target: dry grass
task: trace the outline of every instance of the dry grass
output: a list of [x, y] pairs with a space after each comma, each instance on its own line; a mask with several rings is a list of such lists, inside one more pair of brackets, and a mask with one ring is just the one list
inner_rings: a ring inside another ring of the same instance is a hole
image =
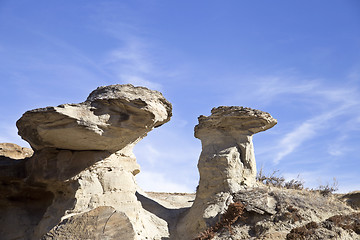
[[304, 183], [302, 180], [298, 179], [293, 179], [289, 181], [285, 181], [285, 177], [279, 176], [279, 171], [277, 170], [272, 172], [272, 174], [268, 175], [268, 176], [263, 173], [263, 169], [261, 168], [256, 177], [256, 180], [266, 185], [276, 187], [290, 189], [296, 189], [300, 190], [304, 189]]
[[318, 187], [314, 189], [308, 189], [304, 187], [304, 183], [305, 183], [303, 180], [299, 179], [299, 174], [297, 178], [298, 179], [293, 179], [289, 181], [285, 181], [285, 178], [279, 175], [279, 170], [274, 171], [270, 174], [269, 175], [265, 175], [262, 168], [261, 168], [256, 177], [256, 180], [268, 186], [272, 186], [274, 187], [290, 189], [303, 190], [307, 190], [311, 191], [318, 192], [324, 196], [327, 196], [338, 190], [338, 182], [335, 177], [334, 179], [333, 177], [333, 182], [332, 184], [328, 183], [325, 185], [321, 185]]
[[216, 232], [220, 232], [223, 228], [227, 228], [231, 233], [231, 225], [237, 221], [239, 219], [245, 220], [244, 216], [243, 215], [245, 208], [245, 206], [240, 202], [234, 202], [236, 203], [231, 203], [226, 211], [221, 217], [220, 221], [215, 224], [215, 225], [208, 228], [204, 231], [200, 233], [198, 237], [193, 240], [208, 240], [212, 239], [215, 235]]
[[327, 196], [338, 190], [338, 182], [336, 178], [333, 178], [333, 182], [332, 184], [328, 183], [325, 185], [321, 185], [317, 188], [316, 189], [312, 189], [313, 191], [317, 191], [324, 196]]

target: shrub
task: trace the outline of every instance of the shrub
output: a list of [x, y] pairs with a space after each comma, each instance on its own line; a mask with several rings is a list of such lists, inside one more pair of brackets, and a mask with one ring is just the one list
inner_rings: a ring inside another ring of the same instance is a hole
[[264, 174], [262, 168], [261, 168], [256, 177], [256, 180], [266, 185], [271, 186], [282, 188], [291, 189], [295, 189], [302, 190], [304, 187], [304, 183], [303, 181], [299, 179], [299, 175], [298, 174], [298, 179], [293, 179], [289, 181], [286, 182], [284, 177], [278, 175], [279, 170], [273, 171], [272, 175], [267, 176]]
[[240, 202], [234, 202], [236, 203], [231, 203], [225, 213], [221, 216], [220, 221], [215, 224], [215, 225], [208, 228], [199, 234], [199, 236], [193, 240], [208, 240], [212, 239], [215, 235], [215, 233], [220, 231], [221, 230], [225, 227], [231, 232], [231, 225], [237, 221], [239, 219], [245, 220], [245, 218], [243, 215], [245, 208], [245, 206]]
[[304, 226], [298, 227], [291, 230], [289, 234], [287, 234], [286, 239], [287, 240], [302, 240], [309, 239], [313, 234], [315, 229], [319, 227], [319, 225], [315, 222], [310, 222]]
[[360, 213], [352, 213], [354, 214], [344, 215], [336, 215], [329, 218], [325, 221], [329, 221], [333, 223], [334, 223], [334, 225], [342, 228], [346, 230], [351, 230], [358, 234], [360, 234]]
[[325, 185], [321, 185], [317, 188], [313, 190], [316, 191], [317, 191], [324, 196], [330, 195], [332, 193], [338, 190], [338, 182], [335, 177], [334, 179], [333, 177], [333, 183], [331, 185], [328, 183]]

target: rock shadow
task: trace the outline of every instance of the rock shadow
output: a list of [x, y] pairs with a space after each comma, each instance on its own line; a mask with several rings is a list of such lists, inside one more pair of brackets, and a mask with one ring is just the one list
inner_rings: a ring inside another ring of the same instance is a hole
[[160, 239], [164, 240], [175, 239], [171, 236], [175, 236], [175, 233], [178, 220], [182, 215], [185, 212], [191, 208], [189, 207], [175, 209], [167, 208], [162, 205], [154, 200], [146, 196], [145, 196], [138, 192], [136, 192], [136, 194], [137, 200], [141, 202], [143, 208], [149, 212], [153, 214], [167, 222], [170, 237], [164, 237]]

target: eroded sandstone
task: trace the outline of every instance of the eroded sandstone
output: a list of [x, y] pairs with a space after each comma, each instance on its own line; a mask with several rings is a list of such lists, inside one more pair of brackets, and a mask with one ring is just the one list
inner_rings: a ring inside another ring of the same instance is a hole
[[0, 157], [2, 156], [7, 157], [13, 159], [22, 159], [30, 157], [33, 155], [33, 150], [29, 148], [17, 146], [19, 145], [12, 143], [0, 143]]
[[98, 88], [91, 93], [85, 102], [77, 104], [63, 104], [56, 107], [48, 107], [27, 111], [17, 122], [17, 126], [19, 130], [19, 135], [25, 140], [29, 142], [33, 149], [38, 150], [45, 148], [55, 148], [71, 150], [107, 150], [113, 152], [125, 148], [130, 144], [134, 144], [146, 136], [146, 133], [170, 120], [172, 107], [170, 103], [164, 98], [160, 92], [150, 90], [143, 87], [136, 87], [129, 84], [125, 85], [113, 85]]
[[141, 171], [132, 150], [136, 143], [154, 128], [166, 123], [171, 118], [171, 104], [158, 92], [130, 85], [112, 85], [99, 88], [92, 92], [84, 103], [68, 104], [27, 111], [17, 123], [19, 133], [35, 150], [33, 156], [31, 150], [10, 144], [0, 144], [0, 238], [5, 240], [16, 239], [36, 240], [41, 239], [66, 239], [185, 240], [194, 239], [202, 231], [208, 229], [219, 221], [232, 202], [244, 207], [241, 213], [231, 225], [212, 233], [213, 239], [287, 239], [292, 233], [297, 240], [298, 232], [310, 224], [312, 228], [304, 234], [315, 234], [319, 238], [357, 239], [359, 235], [358, 221], [359, 193], [355, 192], [339, 197], [353, 208], [334, 198], [305, 190], [280, 189], [263, 185], [255, 182], [256, 166], [252, 138], [253, 134], [269, 129], [278, 122], [268, 113], [244, 107], [219, 107], [212, 110], [210, 116], [199, 116], [199, 123], [195, 128], [195, 137], [201, 140], [202, 150], [198, 164], [200, 179], [196, 196], [189, 194], [145, 193], [136, 185], [135, 176]]
[[202, 150], [198, 164], [200, 179], [195, 201], [192, 207], [185, 217], [181, 221], [178, 228], [179, 235], [183, 235], [190, 239], [195, 237], [197, 233], [201, 232], [208, 226], [218, 221], [219, 214], [223, 213], [227, 207], [233, 200], [232, 195], [245, 187], [250, 187], [254, 185], [256, 181], [256, 165], [252, 138], [253, 134], [266, 130], [276, 125], [277, 121], [268, 113], [253, 109], [235, 106], [229, 107], [222, 106], [217, 108], [213, 108], [209, 117], [201, 116], [198, 118], [199, 124], [195, 126], [195, 137], [200, 139], [202, 144]]
[[[0, 229], [0, 234], [8, 239], [69, 239], [67, 237], [99, 239], [106, 238], [113, 239], [121, 235], [127, 239], [159, 238], [169, 236], [167, 222], [142, 208], [141, 202], [137, 200], [136, 192], [140, 191], [135, 180], [135, 175], [141, 171], [132, 150], [135, 144], [154, 128], [160, 126], [170, 120], [172, 108], [170, 103], [158, 92], [142, 87], [135, 87], [129, 84], [100, 87], [91, 93], [85, 102], [77, 104], [64, 104], [57, 107], [48, 107], [28, 111], [17, 121], [20, 136], [30, 143], [35, 152], [31, 158], [15, 162], [10, 159], [3, 159], [0, 163], [7, 171], [7, 176], [2, 178], [2, 197], [0, 201], [1, 216], [0, 224], [9, 221], [22, 223], [15, 232], [14, 228]], [[107, 226], [115, 225], [114, 218], [125, 223], [124, 228], [113, 228], [106, 234], [103, 227], [105, 218], [108, 218]], [[38, 210], [34, 216], [28, 211], [34, 208]], [[92, 216], [99, 217], [97, 221], [92, 221]], [[113, 211], [115, 215], [110, 218], [109, 211]], [[14, 191], [15, 184], [19, 185], [18, 190]], [[91, 230], [87, 223], [96, 228]], [[37, 199], [42, 195], [45, 199]], [[14, 217], [11, 213], [17, 213]]]

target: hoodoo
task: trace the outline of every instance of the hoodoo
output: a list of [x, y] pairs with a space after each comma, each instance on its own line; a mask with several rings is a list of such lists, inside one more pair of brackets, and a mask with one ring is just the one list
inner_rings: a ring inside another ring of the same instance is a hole
[[268, 113], [254, 109], [234, 106], [228, 107], [222, 106], [217, 108], [213, 108], [209, 117], [201, 116], [198, 118], [199, 124], [195, 126], [195, 137], [200, 139], [202, 144], [202, 150], [198, 164], [200, 179], [195, 201], [189, 212], [179, 224], [179, 234], [188, 236], [190, 239], [209, 225], [217, 221], [220, 215], [232, 201], [232, 194], [237, 192], [243, 187], [250, 187], [254, 185], [256, 181], [256, 166], [252, 136], [256, 133], [267, 130], [277, 124], [277, 120]]
[[[97, 239], [124, 239], [136, 239], [157, 238], [169, 235], [166, 222], [143, 209], [136, 196], [138, 189], [134, 176], [140, 171], [132, 150], [135, 144], [147, 135], [149, 131], [169, 121], [171, 116], [172, 106], [159, 92], [128, 84], [99, 87], [91, 93], [85, 102], [37, 109], [26, 112], [17, 122], [20, 137], [29, 142], [35, 152], [31, 158], [14, 165], [11, 161], [2, 162], [11, 164], [10, 176], [3, 180], [1, 202], [9, 205], [0, 220], [1, 225], [11, 218], [11, 222], [18, 222], [17, 229], [9, 228], [1, 230], [1, 235], [6, 239], [85, 239], [92, 239], [97, 236]], [[14, 192], [13, 188], [16, 183], [19, 191]], [[83, 231], [76, 231], [81, 224]], [[11, 199], [18, 199], [15, 205]], [[113, 229], [112, 225], [121, 226]], [[95, 214], [98, 220], [94, 220]]]
[[306, 239], [313, 237], [317, 239], [359, 239], [359, 191], [338, 196], [321, 191], [305, 190], [301, 182], [293, 180], [275, 185], [271, 183], [256, 181], [256, 165], [252, 138], [254, 134], [271, 128], [278, 123], [269, 113], [249, 108], [233, 106], [223, 106], [212, 109], [210, 116], [200, 116], [195, 127], [195, 137], [201, 140], [202, 149], [198, 162], [200, 180], [196, 193], [153, 193], [141, 191], [134, 177], [141, 171], [133, 152], [133, 147], [153, 129], [169, 121], [172, 114], [172, 106], [159, 92], [127, 84], [100, 87], [93, 91], [83, 103], [67, 104], [28, 111], [17, 121], [20, 136], [31, 144], [32, 150], [9, 143], [0, 144], [0, 238], [5, 240], [22, 239], [26, 240], [109, 239], [132, 240], [249, 239]]

